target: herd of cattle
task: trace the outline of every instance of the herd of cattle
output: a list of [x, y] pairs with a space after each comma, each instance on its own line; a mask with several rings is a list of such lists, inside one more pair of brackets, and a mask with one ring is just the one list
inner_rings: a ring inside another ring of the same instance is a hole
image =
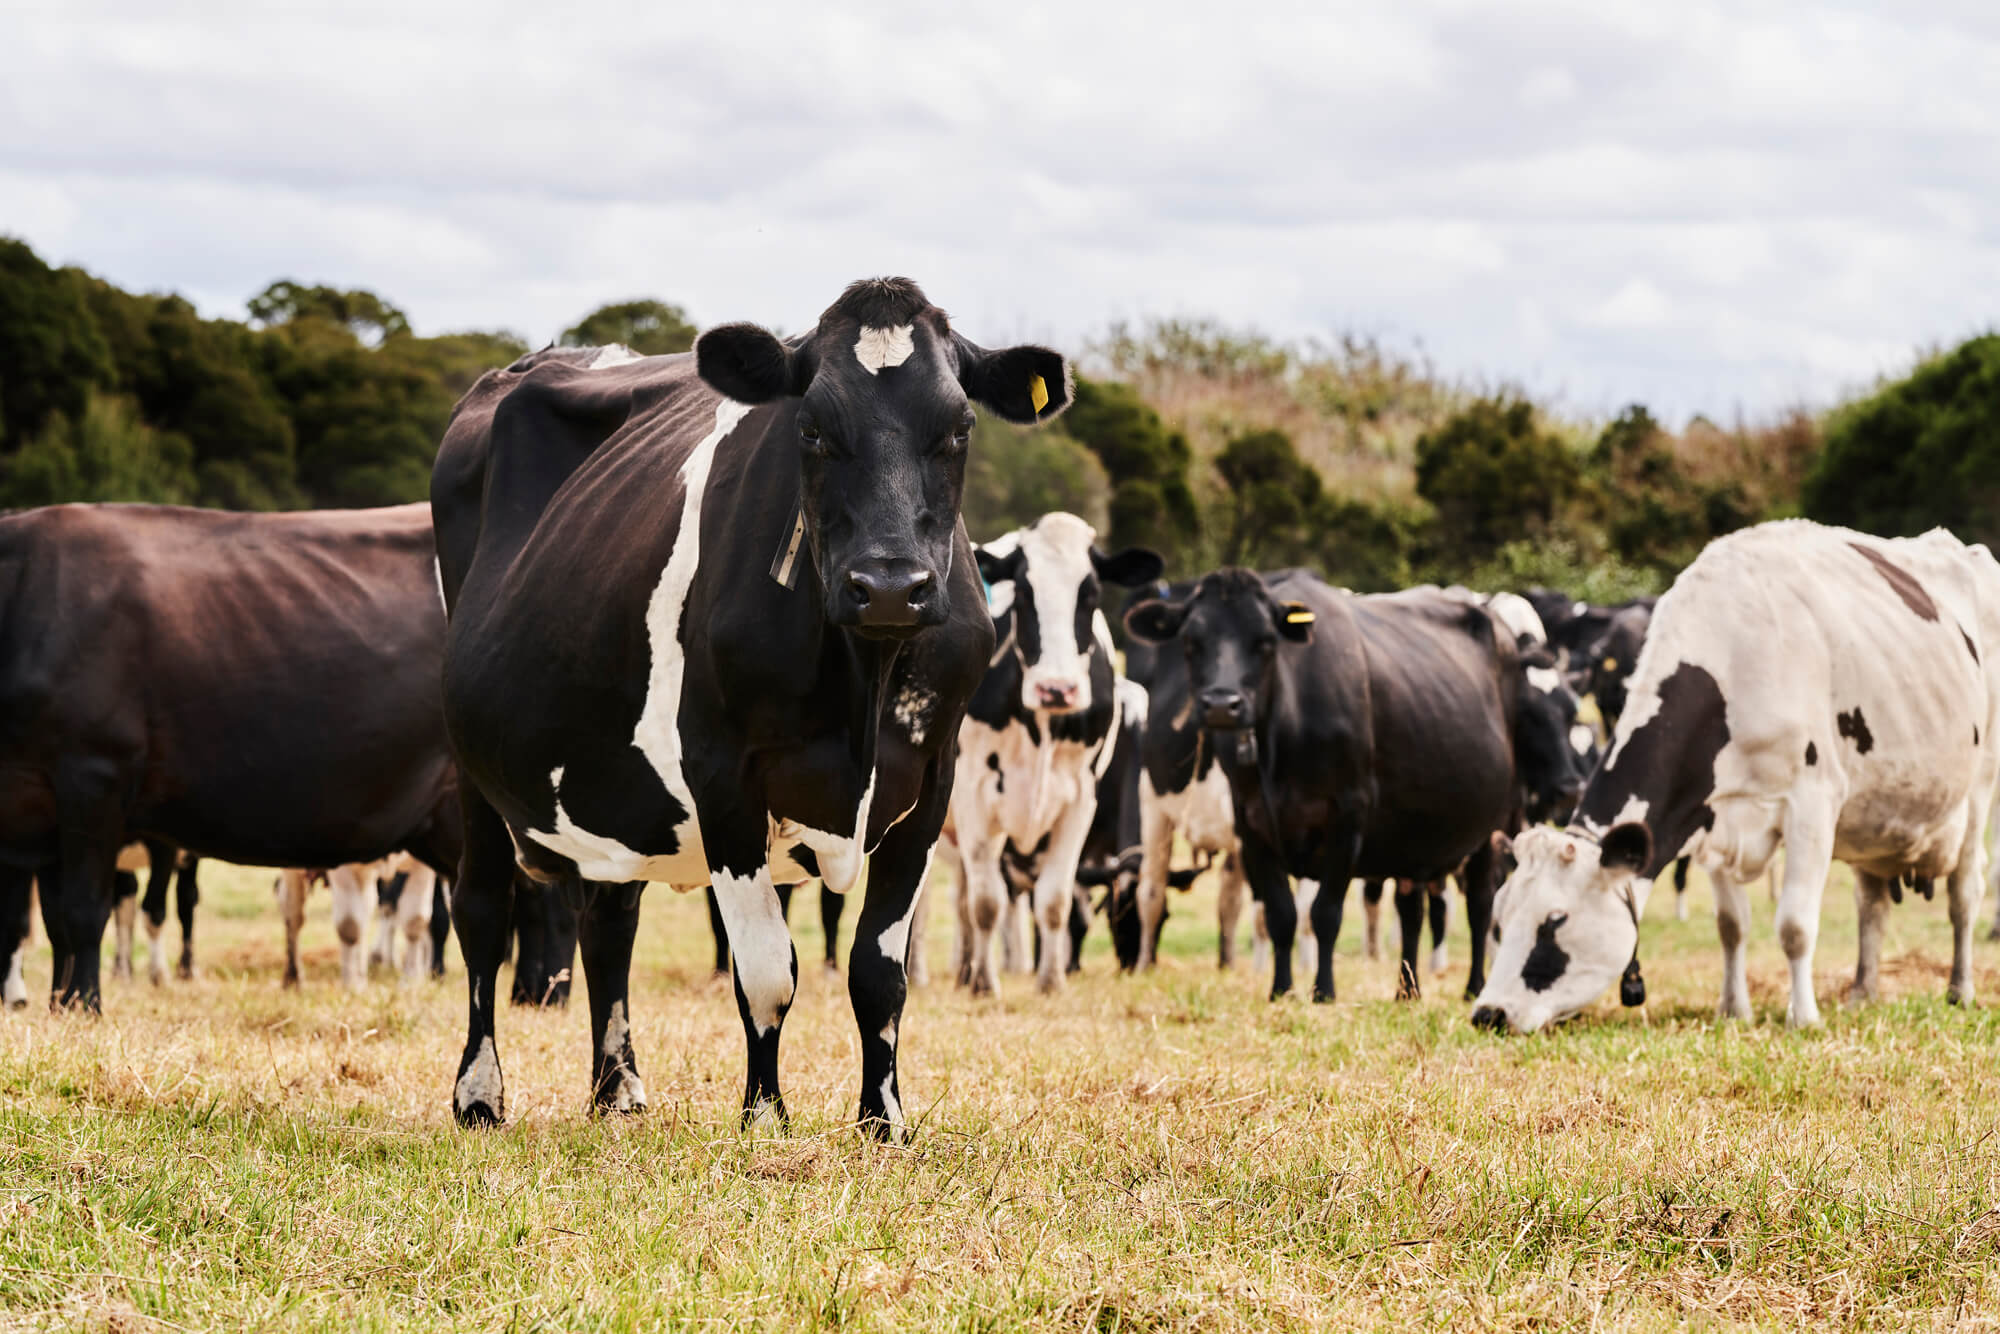
[[[843, 894], [865, 883], [846, 973], [861, 1042], [860, 1122], [876, 1134], [902, 1132], [897, 1039], [909, 982], [922, 980], [925, 889], [939, 852], [956, 870], [956, 981], [982, 994], [1015, 969], [1059, 990], [1094, 916], [1106, 916], [1121, 967], [1152, 963], [1171, 892], [1208, 866], [1219, 873], [1220, 963], [1231, 964], [1247, 894], [1274, 998], [1292, 990], [1294, 961], [1327, 1001], [1349, 885], [1362, 880], [1371, 953], [1385, 893], [1401, 921], [1400, 995], [1417, 994], [1424, 919], [1442, 970], [1447, 876], [1458, 881], [1470, 933], [1472, 1022], [1528, 1032], [1578, 1012], [1611, 987], [1640, 1002], [1639, 920], [1654, 879], [1692, 857], [1710, 872], [1724, 957], [1720, 1012], [1747, 1017], [1745, 890], [1785, 847], [1775, 921], [1791, 969], [1790, 1020], [1816, 1022], [1812, 954], [1830, 862], [1854, 866], [1862, 932], [1854, 995], [1875, 993], [1884, 905], [1943, 877], [1956, 938], [1949, 997], [1967, 1001], [2000, 719], [2000, 567], [1942, 531], [1898, 541], [1785, 520], [1715, 541], [1660, 599], [1591, 608], [1544, 590], [1488, 595], [1431, 587], [1357, 596], [1301, 571], [1222, 570], [1170, 585], [1151, 550], [1102, 551], [1089, 524], [1062, 512], [975, 547], [959, 514], [974, 405], [1016, 424], [1049, 421], [1070, 403], [1070, 367], [1045, 347], [979, 348], [905, 279], [853, 283], [807, 332], [786, 339], [742, 323], [708, 330], [690, 355], [641, 357], [619, 347], [544, 350], [484, 376], [458, 405], [438, 452], [430, 504], [364, 511], [249, 515], [146, 506], [60, 506], [0, 515], [0, 951], [16, 1005], [35, 885], [53, 956], [52, 1005], [97, 1008], [103, 929], [119, 920], [114, 966], [130, 971], [139, 868], [156, 983], [169, 886], [178, 889], [183, 977], [192, 971], [197, 858], [276, 867], [292, 983], [300, 921], [315, 880], [331, 887], [344, 981], [359, 986], [373, 954], [413, 978], [440, 967], [448, 925], [465, 959], [470, 1011], [451, 1105], [463, 1124], [502, 1120], [497, 971], [511, 953], [515, 1002], [562, 1001], [579, 957], [590, 1007], [594, 1106], [643, 1108], [627, 989], [642, 883], [704, 889], [747, 1040], [746, 1116], [783, 1115], [777, 1049], [798, 976], [786, 915], [793, 887], [817, 880], [831, 966]], [[1578, 717], [1591, 696], [1608, 737]]]

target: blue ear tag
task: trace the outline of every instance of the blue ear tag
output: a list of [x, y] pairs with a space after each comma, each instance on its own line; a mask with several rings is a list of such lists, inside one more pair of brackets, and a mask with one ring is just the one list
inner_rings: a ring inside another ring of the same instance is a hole
[[982, 593], [986, 604], [990, 609], [992, 597], [992, 586], [986, 579], [982, 571], [978, 574], [982, 588]]

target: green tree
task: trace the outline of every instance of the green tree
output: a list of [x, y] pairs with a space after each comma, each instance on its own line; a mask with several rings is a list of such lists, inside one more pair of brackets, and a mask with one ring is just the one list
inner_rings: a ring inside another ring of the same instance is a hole
[[1470, 561], [1496, 550], [1503, 542], [1547, 531], [1565, 503], [1578, 492], [1581, 473], [1578, 461], [1560, 437], [1542, 427], [1533, 404], [1518, 396], [1505, 394], [1475, 399], [1418, 439], [1416, 449], [1416, 490], [1438, 511], [1433, 542], [1444, 558]]
[[109, 349], [85, 299], [87, 279], [80, 271], [50, 268], [24, 242], [0, 237], [0, 447], [18, 448], [34, 437], [57, 415], [73, 421], [83, 413], [91, 389], [111, 384], [114, 372]]
[[304, 285], [288, 279], [276, 281], [246, 303], [252, 320], [268, 328], [283, 326], [305, 319], [322, 319], [347, 329], [358, 339], [378, 343], [411, 333], [406, 314], [377, 295], [362, 289], [345, 290], [321, 285]]
[[0, 503], [19, 507], [78, 501], [108, 501], [184, 503], [194, 498], [195, 486], [191, 454], [184, 440], [164, 435], [141, 421], [130, 400], [91, 389], [76, 422], [59, 413], [50, 417], [36, 436], [0, 464]]
[[2000, 334], [1988, 333], [1925, 360], [1910, 375], [1834, 412], [1826, 423], [1824, 449], [1803, 487], [1803, 506], [1808, 517], [1887, 535], [1909, 535], [1942, 525], [1967, 540], [1993, 543], [2000, 538]]
[[658, 355], [683, 352], [691, 349], [698, 331], [680, 306], [654, 299], [636, 299], [605, 305], [592, 312], [563, 333], [559, 341], [563, 346], [590, 346], [622, 344], [643, 355]]
[[1300, 458], [1289, 435], [1269, 428], [1232, 437], [1213, 463], [1226, 489], [1218, 505], [1224, 535], [1219, 555], [1222, 564], [1268, 568], [1310, 561], [1317, 545], [1317, 525], [1324, 520], [1325, 498], [1321, 476]]
[[1106, 541], [1112, 546], [1147, 545], [1162, 553], [1172, 570], [1190, 553], [1200, 531], [1198, 507], [1186, 477], [1192, 453], [1185, 435], [1169, 429], [1158, 414], [1129, 384], [1077, 378], [1073, 403], [1062, 419], [1064, 430], [1096, 455], [1111, 483]]

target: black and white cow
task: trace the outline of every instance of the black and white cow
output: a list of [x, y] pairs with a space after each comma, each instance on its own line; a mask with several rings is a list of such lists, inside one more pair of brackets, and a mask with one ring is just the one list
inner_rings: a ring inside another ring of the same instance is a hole
[[[1495, 831], [1518, 828], [1521, 781], [1515, 730], [1534, 721], [1518, 708], [1524, 684], [1515, 641], [1484, 610], [1430, 589], [1366, 597], [1346, 594], [1296, 571], [1270, 580], [1233, 568], [1206, 576], [1186, 598], [1141, 604], [1126, 617], [1133, 636], [1159, 643], [1177, 639], [1186, 658], [1193, 708], [1205, 731], [1234, 738], [1234, 746], [1218, 759], [1230, 782], [1245, 875], [1266, 913], [1274, 960], [1273, 997], [1290, 991], [1295, 910], [1287, 876], [1311, 877], [1322, 885], [1310, 912], [1318, 947], [1314, 999], [1334, 998], [1332, 959], [1349, 880], [1356, 876], [1431, 881], [1464, 865], [1473, 944], [1471, 995], [1482, 983]], [[1402, 994], [1414, 994], [1423, 895], [1397, 896], [1403, 922]]]
[[1749, 900], [1744, 888], [1785, 848], [1777, 927], [1792, 972], [1788, 1020], [1803, 1026], [1819, 1021], [1811, 968], [1825, 881], [1835, 858], [1855, 868], [1861, 953], [1850, 997], [1875, 995], [1883, 913], [1902, 882], [1947, 877], [1955, 944], [1949, 999], [1971, 1000], [1971, 935], [1983, 885], [1981, 836], [2000, 770], [1993, 733], [2000, 719], [2000, 568], [1983, 546], [1967, 547], [1939, 529], [1917, 539], [1886, 540], [1794, 519], [1761, 525], [1712, 542], [1659, 602], [1612, 745], [1567, 830], [1531, 830], [1514, 842], [1518, 867], [1498, 896], [1496, 968], [1473, 1014], [1478, 1025], [1531, 1031], [1581, 1011], [1627, 969], [1629, 1004], [1644, 998], [1637, 971], [1638, 923], [1654, 878], [1677, 856], [1689, 852], [1711, 871], [1724, 963], [1719, 1013], [1744, 1019], [1751, 1012], [1743, 959]]
[[1033, 860], [1032, 916], [1039, 940], [1038, 985], [1046, 992], [1062, 986], [1072, 944], [1069, 926], [1083, 846], [1097, 815], [1098, 785], [1110, 767], [1120, 726], [1121, 703], [1114, 650], [1100, 604], [1103, 583], [1138, 586], [1159, 578], [1163, 564], [1157, 553], [1133, 547], [1108, 556], [1096, 548], [1096, 530], [1079, 517], [1058, 511], [976, 549], [979, 570], [991, 589], [989, 606], [999, 643], [961, 726], [951, 819], [963, 863], [961, 920], [971, 937], [962, 951], [975, 995], [998, 991], [991, 939], [1010, 902], [1002, 858], [1009, 844]]
[[[165, 980], [165, 952], [161, 939], [170, 882], [175, 889], [183, 943], [177, 972], [184, 981], [194, 977], [194, 912], [199, 899], [197, 872], [199, 858], [155, 839], [121, 849], [114, 891], [114, 977], [129, 977], [133, 975], [135, 923], [143, 910], [149, 944], [149, 981], [158, 986]], [[149, 870], [143, 902], [137, 894], [136, 871], [142, 867]]]
[[1015, 423], [1049, 420], [1070, 402], [1069, 369], [1060, 354], [1031, 345], [990, 352], [971, 343], [905, 278], [853, 283], [805, 333], [783, 340], [751, 324], [724, 325], [702, 334], [692, 354], [638, 359], [620, 349], [550, 349], [483, 377], [458, 406], [439, 453], [432, 488], [448, 626], [444, 676], [446, 711], [464, 782], [467, 850], [452, 905], [470, 985], [469, 1029], [452, 1102], [461, 1123], [496, 1123], [505, 1107], [493, 1004], [516, 862], [537, 878], [583, 877], [580, 951], [592, 1015], [594, 1105], [630, 1111], [646, 1102], [631, 1045], [627, 987], [640, 881], [715, 890], [729, 938], [748, 1055], [744, 1114], [783, 1113], [777, 1062], [781, 1027], [795, 993], [796, 961], [775, 884], [817, 877], [837, 892], [853, 888], [873, 852], [848, 978], [863, 1054], [859, 1119], [878, 1134], [902, 1129], [896, 1061], [909, 917], [949, 803], [958, 726], [995, 643], [959, 510], [974, 402]]

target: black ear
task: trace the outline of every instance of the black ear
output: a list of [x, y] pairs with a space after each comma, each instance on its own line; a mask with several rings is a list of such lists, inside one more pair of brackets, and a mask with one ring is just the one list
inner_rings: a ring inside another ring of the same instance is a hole
[[1128, 587], [1136, 587], [1159, 579], [1164, 569], [1164, 560], [1158, 553], [1144, 547], [1129, 547], [1111, 555], [1106, 555], [1094, 547], [1090, 550], [1092, 564], [1101, 581]]
[[1155, 600], [1148, 600], [1128, 609], [1124, 617], [1127, 630], [1136, 639], [1142, 642], [1156, 644], [1169, 642], [1179, 633], [1187, 613], [1187, 604]]
[[989, 353], [958, 334], [952, 336], [958, 360], [960, 384], [969, 396], [1005, 420], [1020, 425], [1052, 420], [1068, 407], [1073, 397], [1073, 377], [1065, 357], [1052, 350], [1029, 343]]
[[762, 404], [794, 393], [797, 355], [769, 331], [750, 323], [733, 323], [715, 327], [698, 336], [694, 347], [698, 374], [705, 383], [737, 403]]
[[1282, 603], [1277, 606], [1276, 623], [1279, 634], [1288, 640], [1299, 643], [1310, 642], [1315, 618], [1313, 611], [1303, 603], [1294, 601]]
[[1605, 834], [1601, 842], [1600, 864], [1607, 868], [1642, 872], [1651, 860], [1653, 852], [1653, 840], [1649, 830], [1643, 823], [1629, 821], [1615, 826]]
[[975, 547], [974, 552], [976, 563], [982, 577], [989, 586], [1015, 579], [1019, 576], [1020, 551], [1016, 549], [1003, 554], [996, 554], [982, 547]]

